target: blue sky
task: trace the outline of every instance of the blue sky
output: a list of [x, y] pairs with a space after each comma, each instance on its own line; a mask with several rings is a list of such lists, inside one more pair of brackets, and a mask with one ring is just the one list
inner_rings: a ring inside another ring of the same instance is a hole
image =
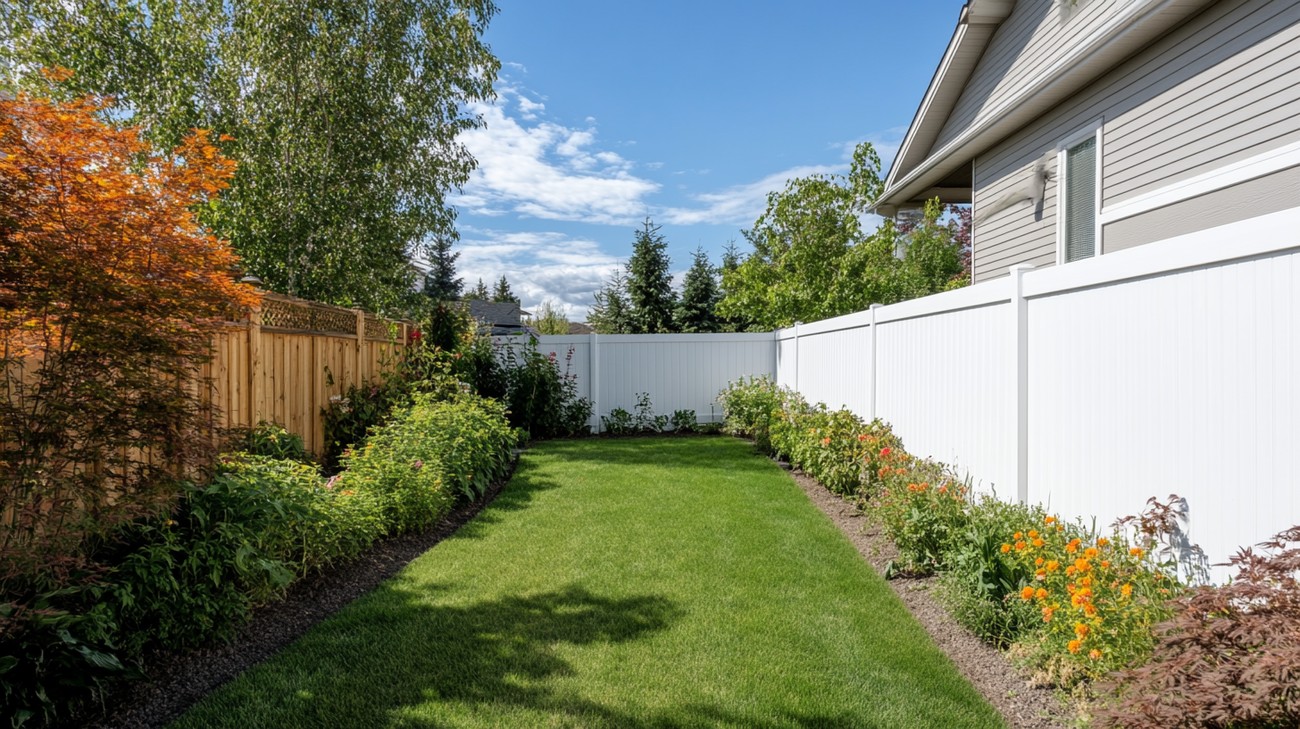
[[459, 212], [459, 271], [467, 286], [505, 274], [527, 310], [550, 298], [574, 320], [582, 320], [596, 290], [630, 254], [634, 232], [647, 215], [663, 228], [676, 274], [685, 271], [697, 246], [703, 246], [716, 264], [728, 240], [747, 250], [739, 231], [753, 224], [769, 191], [781, 189], [788, 178], [821, 172], [844, 172], [853, 146], [864, 139], [875, 143], [887, 170], [952, 32], [962, 3], [956, 0], [753, 2], [722, 1], [498, 0], [500, 9], [485, 38], [503, 64], [496, 103], [474, 107], [488, 125], [461, 138], [480, 162], [470, 182], [453, 201]]

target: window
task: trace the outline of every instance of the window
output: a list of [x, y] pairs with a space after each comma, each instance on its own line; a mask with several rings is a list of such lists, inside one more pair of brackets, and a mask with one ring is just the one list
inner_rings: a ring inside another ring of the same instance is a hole
[[1061, 183], [1058, 193], [1060, 203], [1058, 228], [1059, 260], [1064, 263], [1091, 257], [1097, 253], [1098, 245], [1097, 206], [1098, 199], [1099, 164], [1097, 128], [1093, 128], [1086, 136], [1064, 146], [1060, 153]]

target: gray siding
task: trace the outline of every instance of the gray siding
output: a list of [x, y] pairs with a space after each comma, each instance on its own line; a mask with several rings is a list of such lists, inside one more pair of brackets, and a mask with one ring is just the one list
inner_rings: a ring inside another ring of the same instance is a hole
[[[1222, 0], [1098, 80], [1082, 92], [978, 158], [975, 165], [975, 212], [1025, 183], [1035, 161], [1073, 133], [1103, 118], [1102, 203], [1104, 207], [1300, 139], [1300, 4], [1286, 0]], [[1026, 203], [976, 223], [975, 280], [1004, 275], [1008, 265], [1023, 262], [1051, 265], [1056, 251], [1055, 186], [1050, 184], [1039, 216]], [[1170, 235], [1148, 227], [1151, 238], [1140, 240], [1141, 225], [1119, 226], [1119, 221], [1103, 230], [1103, 251], [1115, 250], [1106, 237], [1121, 234], [1126, 248]], [[1231, 221], [1202, 217], [1206, 227]]]
[[1300, 204], [1300, 166], [1288, 169], [1105, 225], [1103, 232], [1103, 252], [1108, 253], [1171, 237], [1293, 208]]
[[1019, 91], [1042, 76], [1072, 50], [1075, 44], [1095, 31], [1130, 4], [1133, 0], [1081, 0], [1074, 8], [1060, 0], [1019, 0], [1008, 18], [1000, 25], [937, 139], [934, 148], [939, 149], [969, 128], [984, 121], [1006, 106]]

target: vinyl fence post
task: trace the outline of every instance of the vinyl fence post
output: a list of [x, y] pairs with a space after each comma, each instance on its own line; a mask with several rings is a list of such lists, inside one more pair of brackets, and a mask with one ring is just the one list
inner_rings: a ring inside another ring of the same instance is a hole
[[592, 406], [593, 430], [598, 435], [601, 431], [601, 424], [599, 404], [599, 351], [598, 334], [593, 332], [589, 336], [589, 364], [588, 393]]
[[794, 328], [794, 392], [802, 394], [799, 384], [799, 367], [800, 363], [799, 340], [800, 321], [794, 321]]
[[877, 417], [877, 392], [878, 370], [877, 341], [877, 311], [882, 305], [873, 303], [869, 306], [870, 318], [870, 357], [869, 412], [870, 420], [874, 421]]
[[1028, 470], [1029, 451], [1028, 394], [1028, 368], [1029, 364], [1028, 347], [1028, 306], [1024, 294], [1023, 276], [1034, 269], [1031, 264], [1017, 264], [1009, 268], [1012, 290], [1010, 301], [1014, 323], [1015, 361], [1014, 369], [1015, 375], [1015, 438], [1016, 472], [1015, 476], [1017, 500], [1022, 504], [1028, 503], [1029, 497]]

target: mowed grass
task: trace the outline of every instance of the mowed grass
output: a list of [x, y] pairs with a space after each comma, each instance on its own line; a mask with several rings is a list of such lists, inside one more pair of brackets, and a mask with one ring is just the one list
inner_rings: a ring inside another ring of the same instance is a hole
[[175, 724], [180, 727], [980, 727], [1003, 725], [856, 551], [781, 470], [738, 440], [722, 438], [550, 441], [526, 452], [509, 487], [474, 521], [409, 565], [400, 575], [320, 625], [284, 651], [207, 698]]

